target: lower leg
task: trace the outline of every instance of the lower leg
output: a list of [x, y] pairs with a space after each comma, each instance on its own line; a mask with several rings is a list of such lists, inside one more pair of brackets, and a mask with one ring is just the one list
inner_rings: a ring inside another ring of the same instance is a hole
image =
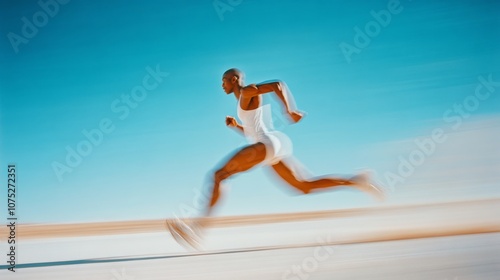
[[215, 181], [212, 189], [212, 193], [209, 204], [208, 205], [205, 214], [207, 217], [211, 215], [212, 210], [216, 204], [219, 200], [220, 196], [220, 181]]
[[201, 226], [205, 225], [209, 222], [207, 218], [211, 216], [213, 210], [220, 198], [221, 190], [220, 190], [222, 182], [231, 176], [248, 170], [265, 159], [266, 153], [265, 145], [261, 143], [258, 143], [245, 147], [239, 151], [225, 163], [223, 167], [216, 171], [213, 178], [212, 193], [210, 200], [205, 211], [205, 215], [201, 220]]
[[214, 182], [214, 183], [210, 200], [206, 208], [202, 214], [200, 218], [199, 216], [198, 222], [199, 226], [204, 227], [208, 226], [209, 219], [208, 219], [212, 214], [213, 209], [216, 204], [219, 200], [220, 196], [220, 182], [218, 183]]
[[323, 189], [336, 187], [347, 186], [351, 186], [361, 191], [369, 194], [377, 199], [377, 200], [382, 201], [384, 198], [384, 194], [382, 190], [373, 184], [369, 182], [369, 174], [363, 173], [347, 180], [343, 179], [331, 178], [325, 178], [311, 181], [307, 182], [304, 182], [305, 186], [306, 194], [316, 189]]
[[299, 163], [295, 160], [288, 159], [287, 161], [281, 161], [274, 165], [272, 167], [278, 176], [285, 181], [290, 185], [299, 190], [303, 193], [307, 194], [314, 190], [319, 189], [334, 188], [332, 187], [347, 186], [353, 185], [356, 183], [352, 180], [339, 178], [330, 177], [314, 178], [311, 179], [307, 178], [302, 178], [297, 174], [301, 173], [301, 167]]
[[319, 189], [324, 189], [336, 187], [347, 186], [355, 184], [353, 181], [345, 179], [337, 178], [319, 178], [321, 179], [306, 180], [301, 182], [302, 186], [302, 189], [304, 193], [308, 193], [314, 190]]

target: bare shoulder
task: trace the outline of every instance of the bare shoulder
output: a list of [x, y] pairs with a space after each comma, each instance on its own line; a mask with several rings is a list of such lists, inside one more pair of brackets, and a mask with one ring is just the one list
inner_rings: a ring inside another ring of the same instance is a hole
[[261, 93], [266, 93], [274, 91], [278, 88], [279, 90], [281, 81], [279, 80], [274, 80], [272, 81], [264, 82], [260, 84], [257, 85], [258, 88]]
[[254, 92], [258, 90], [258, 88], [256, 84], [251, 84], [249, 85], [248, 85], [242, 88], [242, 91], [245, 92]]
[[251, 84], [246, 86], [241, 89], [241, 93], [244, 97], [249, 98], [256, 96], [260, 94], [259, 89], [256, 84]]
[[274, 81], [265, 82], [258, 84], [251, 84], [246, 86], [241, 89], [241, 92], [243, 96], [249, 98], [263, 94], [271, 92], [275, 92], [281, 90], [281, 83], [283, 83], [279, 80], [272, 80]]

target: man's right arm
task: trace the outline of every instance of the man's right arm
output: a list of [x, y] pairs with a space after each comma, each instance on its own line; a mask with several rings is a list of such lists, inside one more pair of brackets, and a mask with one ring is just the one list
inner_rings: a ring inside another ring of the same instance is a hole
[[244, 129], [241, 125], [237, 124], [237, 126], [235, 126], [241, 134], [244, 134]]
[[230, 116], [227, 116], [226, 119], [226, 125], [229, 127], [235, 127], [240, 133], [244, 134], [244, 127], [237, 123], [237, 122], [235, 118]]

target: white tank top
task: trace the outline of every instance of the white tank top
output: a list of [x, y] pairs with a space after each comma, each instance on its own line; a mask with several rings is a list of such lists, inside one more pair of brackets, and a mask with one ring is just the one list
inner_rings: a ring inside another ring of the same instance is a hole
[[244, 131], [246, 137], [253, 142], [257, 142], [273, 129], [272, 124], [271, 108], [269, 104], [264, 105], [257, 108], [253, 110], [245, 110], [241, 109], [240, 100], [239, 98], [237, 106], [237, 114], [239, 119], [241, 120]]

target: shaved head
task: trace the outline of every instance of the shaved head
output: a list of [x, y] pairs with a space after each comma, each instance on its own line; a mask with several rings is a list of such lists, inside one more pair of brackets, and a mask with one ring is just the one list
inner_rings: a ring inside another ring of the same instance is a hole
[[238, 69], [236, 68], [231, 68], [224, 72], [222, 79], [223, 83], [222, 86], [227, 95], [234, 92], [239, 89], [239, 88], [244, 86], [244, 73]]
[[236, 76], [240, 81], [244, 81], [244, 73], [240, 70], [236, 68], [231, 68], [224, 72], [223, 76], [230, 78], [233, 76]]

